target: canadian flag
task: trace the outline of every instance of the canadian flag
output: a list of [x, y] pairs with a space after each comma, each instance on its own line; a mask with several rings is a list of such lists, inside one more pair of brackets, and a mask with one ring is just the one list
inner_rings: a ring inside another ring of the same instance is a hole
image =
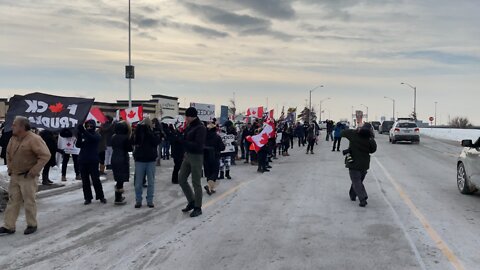
[[130, 123], [135, 123], [143, 120], [143, 107], [141, 106], [137, 106], [139, 107], [134, 107], [121, 110], [120, 111], [119, 113], [121, 118], [127, 122]]
[[262, 107], [252, 107], [247, 109], [246, 116], [258, 118], [263, 118], [264, 108]]
[[267, 121], [264, 125], [262, 130], [259, 134], [252, 136], [247, 136], [246, 139], [247, 141], [251, 142], [256, 152], [257, 152], [265, 145], [266, 145], [269, 139], [274, 137], [275, 135], [275, 130], [274, 125], [272, 121]]
[[87, 120], [93, 120], [98, 124], [96, 125], [105, 123], [107, 119], [106, 118], [102, 111], [98, 108], [96, 107], [92, 107], [86, 119]]
[[274, 109], [273, 109], [269, 111], [269, 116], [268, 114], [269, 119], [274, 119]]

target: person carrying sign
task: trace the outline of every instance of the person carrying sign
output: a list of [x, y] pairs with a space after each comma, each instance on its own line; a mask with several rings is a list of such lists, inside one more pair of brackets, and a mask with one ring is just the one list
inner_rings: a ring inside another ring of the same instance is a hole
[[7, 154], [8, 174], [10, 177], [9, 192], [9, 199], [5, 213], [4, 219], [5, 225], [0, 228], [0, 235], [11, 234], [15, 233], [16, 223], [22, 203], [24, 205], [27, 224], [27, 228], [23, 234], [29, 234], [34, 233], [37, 229], [37, 208], [35, 199], [37, 190], [37, 183], [41, 169], [46, 165], [51, 156], [48, 148], [42, 138], [30, 131], [30, 123], [28, 119], [18, 115], [13, 122], [12, 129], [13, 136], [10, 141], [7, 147]]
[[212, 123], [207, 126], [207, 131], [205, 147], [204, 152], [204, 173], [207, 179], [207, 184], [204, 188], [208, 195], [215, 193], [216, 181], [218, 177], [220, 162], [220, 153], [225, 150], [225, 145], [221, 137], [217, 133], [217, 128], [215, 124]]

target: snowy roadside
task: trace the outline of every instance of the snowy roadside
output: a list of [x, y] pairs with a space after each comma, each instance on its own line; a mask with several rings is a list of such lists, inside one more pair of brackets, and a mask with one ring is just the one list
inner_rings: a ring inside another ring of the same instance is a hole
[[432, 138], [460, 142], [463, 140], [467, 140], [469, 139], [475, 142], [480, 136], [480, 129], [461, 129], [439, 128], [421, 128], [420, 131], [421, 135], [424, 135]]

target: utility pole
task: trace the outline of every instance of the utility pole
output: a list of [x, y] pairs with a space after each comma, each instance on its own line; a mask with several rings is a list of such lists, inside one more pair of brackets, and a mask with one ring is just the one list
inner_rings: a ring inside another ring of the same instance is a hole
[[132, 80], [135, 77], [134, 66], [131, 65], [131, 9], [130, 0], [128, 2], [128, 66], [126, 66], [126, 77], [129, 81], [129, 90], [128, 105], [130, 109], [132, 106]]
[[435, 103], [435, 107], [434, 120], [434, 125], [437, 126], [437, 102], [438, 104], [437, 100]]

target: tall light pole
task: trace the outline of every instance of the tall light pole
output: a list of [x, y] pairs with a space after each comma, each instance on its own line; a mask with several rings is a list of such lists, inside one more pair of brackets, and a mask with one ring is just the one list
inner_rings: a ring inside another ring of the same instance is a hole
[[413, 86], [407, 83], [402, 82], [401, 84], [406, 85], [413, 89], [414, 91], [414, 120], [417, 120], [417, 116], [416, 103], [416, 86]]
[[319, 123], [321, 122], [322, 108], [322, 103], [326, 101], [332, 99], [329, 97], [320, 101], [320, 105], [319, 110], [320, 108], [319, 117]]
[[435, 101], [435, 106], [434, 121], [434, 125], [437, 126], [437, 103], [439, 102]]
[[319, 85], [313, 88], [314, 89], [309, 90], [309, 113], [307, 119], [307, 121], [310, 125], [310, 116], [312, 111], [311, 100], [311, 95], [314, 90], [320, 87], [324, 87], [323, 85]]
[[366, 119], [368, 123], [369, 117], [369, 107], [363, 104], [359, 104], [362, 106], [366, 107], [367, 111]]
[[131, 15], [130, 0], [128, 2], [128, 67], [127, 65], [125, 70], [126, 74], [126, 77], [129, 81], [129, 93], [128, 106], [132, 108], [132, 84], [131, 80], [135, 78], [134, 71], [134, 66], [131, 65]]
[[385, 96], [384, 97], [385, 99], [389, 99], [392, 100], [393, 104], [393, 105], [392, 118], [393, 116], [392, 120], [395, 121], [395, 99]]

